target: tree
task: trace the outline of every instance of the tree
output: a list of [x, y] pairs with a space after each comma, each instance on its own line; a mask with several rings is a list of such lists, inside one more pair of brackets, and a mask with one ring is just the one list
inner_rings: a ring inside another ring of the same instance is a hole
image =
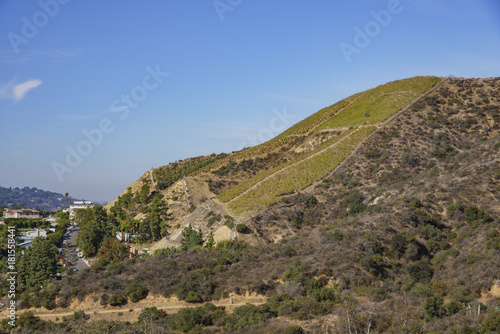
[[435, 318], [442, 318], [445, 314], [445, 310], [444, 305], [443, 298], [439, 296], [432, 296], [427, 299], [424, 305], [424, 306], [426, 313], [426, 320], [429, 321]]
[[211, 249], [213, 248], [215, 244], [213, 232], [210, 232], [208, 238], [206, 245], [206, 248]]
[[56, 246], [60, 245], [61, 244], [63, 240], [63, 236], [61, 232], [54, 232], [56, 233], [52, 233], [48, 235], [47, 234], [47, 239], [51, 242]]
[[66, 202], [66, 209], [67, 209], [69, 205], [68, 196], [69, 198], [69, 193], [66, 192], [65, 194]]
[[86, 257], [92, 257], [96, 255], [102, 242], [107, 238], [112, 238], [114, 227], [113, 222], [108, 217], [106, 212], [101, 205], [92, 208], [81, 210], [77, 210], [77, 215], [79, 219], [79, 224], [81, 231], [75, 241]]
[[182, 232], [181, 245], [181, 249], [186, 250], [192, 248], [199, 245], [203, 245], [202, 231], [197, 231], [192, 228], [191, 224], [189, 224]]
[[149, 184], [143, 184], [143, 186], [141, 188], [139, 195], [139, 199], [140, 203], [146, 204], [149, 194], [150, 190], [150, 188]]
[[56, 224], [56, 232], [63, 234], [65, 233], [70, 224], [69, 220], [64, 218], [62, 218], [58, 220]]
[[123, 243], [115, 238], [107, 238], [102, 244], [99, 249], [98, 253], [98, 257], [101, 263], [105, 265], [123, 260], [129, 257], [129, 246]]
[[156, 240], [160, 239], [166, 235], [166, 229], [165, 220], [169, 220], [168, 208], [167, 204], [160, 193], [159, 195], [155, 196], [150, 206], [148, 217], [150, 228], [151, 235], [151, 239]]
[[18, 269], [19, 274], [18, 279], [19, 289], [22, 291], [28, 288], [33, 288], [38, 289], [42, 286], [44, 281], [55, 275], [56, 271], [56, 261], [57, 247], [49, 240], [38, 237], [34, 239], [32, 246], [25, 251], [19, 262]]

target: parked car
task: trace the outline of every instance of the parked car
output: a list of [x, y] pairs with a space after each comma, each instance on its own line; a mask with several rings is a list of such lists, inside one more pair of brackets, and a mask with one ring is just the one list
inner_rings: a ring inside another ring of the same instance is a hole
[[78, 252], [77, 255], [80, 259], [81, 258], [83, 257], [83, 254], [80, 252]]

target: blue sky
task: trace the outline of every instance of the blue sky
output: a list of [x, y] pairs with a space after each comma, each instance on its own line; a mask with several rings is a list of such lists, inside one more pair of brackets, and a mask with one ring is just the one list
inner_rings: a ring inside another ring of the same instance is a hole
[[320, 109], [350, 95], [389, 81], [419, 75], [478, 77], [500, 76], [500, 2], [493, 0], [392, 0], [384, 1], [324, 0], [302, 1], [229, 0], [185, 1], [163, 0], [138, 1], [118, 0], [100, 1], [56, 0], [26, 1], [0, 0], [0, 113], [2, 128], [0, 135], [0, 186], [37, 187], [95, 201], [110, 201], [148, 169], [193, 156], [232, 151], [266, 139]]

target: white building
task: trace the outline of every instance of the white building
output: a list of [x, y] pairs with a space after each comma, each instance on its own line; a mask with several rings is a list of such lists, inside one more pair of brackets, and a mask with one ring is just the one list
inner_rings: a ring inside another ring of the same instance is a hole
[[21, 209], [17, 210], [7, 209], [3, 212], [3, 218], [25, 218], [36, 219], [40, 218], [40, 212], [36, 210], [28, 209]]
[[76, 210], [81, 209], [86, 209], [94, 207], [94, 203], [90, 201], [74, 201], [73, 204], [70, 205], [69, 209], [66, 209], [62, 211], [65, 212], [69, 212], [70, 216], [70, 220], [74, 218], [76, 214]]

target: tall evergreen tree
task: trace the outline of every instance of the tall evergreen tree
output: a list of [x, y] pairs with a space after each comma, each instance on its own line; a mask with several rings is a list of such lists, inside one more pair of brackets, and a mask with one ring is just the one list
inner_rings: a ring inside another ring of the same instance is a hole
[[91, 257], [96, 255], [101, 244], [106, 238], [112, 238], [114, 233], [113, 218], [108, 216], [102, 206], [98, 206], [83, 210], [80, 215], [79, 226], [81, 230], [77, 238], [76, 242], [83, 254], [87, 257]]
[[26, 249], [19, 262], [18, 267], [19, 276], [18, 277], [19, 290], [23, 291], [28, 288], [34, 288], [38, 289], [42, 286], [44, 281], [55, 275], [56, 271], [56, 261], [57, 247], [49, 240], [38, 237], [34, 239], [32, 246]]
[[196, 230], [192, 228], [191, 224], [189, 224], [182, 232], [181, 243], [181, 247], [184, 251], [185, 250], [192, 248], [199, 245], [203, 245], [202, 231], [196, 231]]
[[211, 231], [209, 234], [207, 241], [206, 248], [211, 249], [213, 248], [215, 244], [213, 232]]
[[151, 239], [156, 240], [160, 239], [166, 235], [166, 226], [165, 221], [169, 219], [168, 208], [167, 204], [160, 193], [156, 196], [155, 196], [150, 206], [149, 211], [148, 217], [150, 228], [151, 235]]

